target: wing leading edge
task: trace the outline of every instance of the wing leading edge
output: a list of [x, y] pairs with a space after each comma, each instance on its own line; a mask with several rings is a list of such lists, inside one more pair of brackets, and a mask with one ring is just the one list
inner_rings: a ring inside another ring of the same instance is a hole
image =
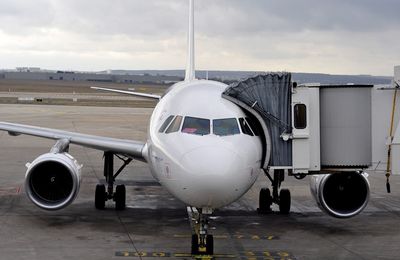
[[91, 87], [92, 89], [109, 92], [113, 92], [123, 94], [135, 96], [144, 97], [153, 99], [157, 99], [157, 100], [161, 99], [161, 96], [152, 94], [148, 94], [144, 93], [130, 91], [120, 90], [107, 88], [95, 87]]
[[145, 143], [136, 141], [103, 137], [59, 130], [39, 127], [26, 125], [9, 123], [5, 122], [0, 122], [0, 131], [7, 131], [10, 135], [15, 136], [24, 134], [54, 140], [67, 139], [72, 144], [74, 144], [103, 151], [107, 151], [125, 155], [140, 160], [145, 161], [145, 159], [142, 152], [145, 146]]

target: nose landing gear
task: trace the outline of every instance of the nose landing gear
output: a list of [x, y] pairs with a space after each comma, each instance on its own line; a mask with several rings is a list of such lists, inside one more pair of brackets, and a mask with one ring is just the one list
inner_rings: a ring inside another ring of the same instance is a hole
[[272, 178], [268, 172], [264, 171], [269, 180], [271, 181], [273, 190], [272, 195], [271, 194], [270, 189], [266, 188], [261, 189], [259, 195], [259, 205], [258, 212], [261, 214], [266, 214], [272, 212], [271, 207], [273, 203], [279, 205], [279, 210], [281, 214], [287, 214], [290, 212], [291, 202], [291, 195], [289, 189], [280, 189], [281, 184], [284, 180], [284, 170], [274, 170], [274, 178]]
[[191, 254], [195, 256], [198, 255], [210, 255], [210, 256], [214, 254], [214, 242], [213, 235], [208, 234], [208, 227], [209, 221], [208, 214], [204, 214], [210, 212], [205, 212], [201, 209], [192, 211], [191, 223], [194, 234], [192, 234]]

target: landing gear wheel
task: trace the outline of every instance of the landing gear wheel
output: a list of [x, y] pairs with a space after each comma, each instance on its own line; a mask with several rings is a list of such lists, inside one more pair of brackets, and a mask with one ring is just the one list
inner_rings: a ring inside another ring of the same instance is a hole
[[211, 235], [207, 235], [206, 238], [206, 255], [213, 255], [214, 253], [214, 243], [213, 236]]
[[101, 210], [105, 208], [106, 194], [106, 192], [105, 185], [101, 184], [97, 184], [99, 185], [96, 185], [95, 196], [95, 208]]
[[126, 206], [126, 190], [125, 185], [117, 185], [115, 195], [114, 193], [115, 206], [116, 210], [124, 210]]
[[281, 189], [279, 197], [279, 209], [281, 214], [289, 214], [291, 205], [291, 195], [289, 190], [287, 189]]
[[264, 188], [260, 190], [259, 197], [259, 212], [261, 213], [270, 212], [271, 210], [272, 200], [273, 202], [270, 190], [268, 188]]
[[191, 254], [194, 255], [198, 255], [199, 253], [199, 241], [198, 236], [197, 234], [193, 234], [192, 237], [191, 250]]

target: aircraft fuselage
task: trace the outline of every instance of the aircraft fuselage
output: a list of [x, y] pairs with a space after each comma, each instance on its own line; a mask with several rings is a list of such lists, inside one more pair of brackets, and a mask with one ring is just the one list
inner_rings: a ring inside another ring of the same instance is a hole
[[226, 89], [227, 85], [222, 83], [206, 80], [195, 80], [193, 81], [177, 83], [158, 103], [151, 117], [147, 144], [144, 150], [144, 155], [150, 166], [152, 174], [169, 192], [189, 206], [214, 209], [222, 207], [235, 201], [245, 194], [254, 183], [259, 175], [262, 155], [262, 145], [261, 140], [258, 136], [244, 133], [242, 125], [246, 115], [238, 106], [222, 98], [221, 94]]

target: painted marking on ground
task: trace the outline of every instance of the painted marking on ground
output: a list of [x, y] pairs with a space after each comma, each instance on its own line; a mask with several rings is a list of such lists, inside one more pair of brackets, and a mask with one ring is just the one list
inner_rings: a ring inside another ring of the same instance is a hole
[[157, 252], [138, 252], [120, 251], [115, 253], [115, 257], [140, 257], [144, 258], [148, 257], [149, 258], [153, 257], [168, 258], [187, 258], [189, 257], [195, 259], [232, 259], [255, 260], [263, 259], [266, 260], [294, 260], [296, 259], [291, 253], [283, 251], [270, 251], [264, 250], [266, 251], [247, 251], [241, 252], [237, 255], [233, 254], [215, 254], [211, 256], [209, 255], [193, 255], [186, 253]]
[[243, 259], [251, 260], [255, 259], [256, 260], [261, 259], [276, 260], [274, 259], [287, 260], [294, 260], [296, 259], [291, 253], [283, 251], [270, 251], [264, 250], [266, 251], [249, 251], [241, 252], [239, 256]]
[[[268, 235], [242, 235], [238, 234], [236, 235], [214, 235], [212, 236], [216, 239], [228, 239], [247, 240], [279, 240], [279, 238], [278, 236]], [[175, 233], [174, 238], [189, 238], [192, 236], [188, 235], [182, 235], [176, 234]]]

